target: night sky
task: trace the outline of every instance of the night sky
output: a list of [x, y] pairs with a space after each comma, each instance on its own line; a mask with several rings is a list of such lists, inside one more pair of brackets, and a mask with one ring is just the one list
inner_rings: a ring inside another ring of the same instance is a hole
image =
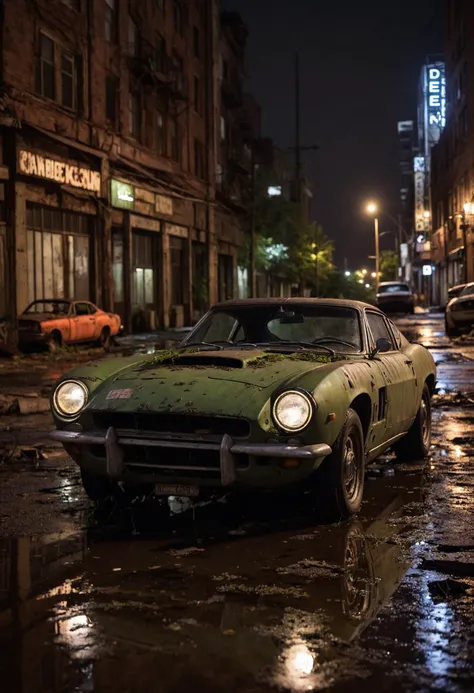
[[[345, 256], [353, 269], [368, 264], [367, 255], [373, 255], [373, 223], [363, 215], [363, 202], [368, 198], [375, 198], [395, 217], [398, 212], [399, 183], [397, 121], [415, 118], [419, 75], [426, 54], [442, 52], [443, 0], [223, 0], [223, 8], [240, 12], [249, 29], [247, 55], [248, 91], [252, 92], [262, 106], [262, 134], [273, 138], [276, 144], [284, 148], [292, 145], [294, 138], [294, 52], [300, 50], [301, 128], [301, 145], [319, 144], [321, 150], [304, 154], [305, 171], [314, 187], [313, 216], [336, 243], [336, 260], [341, 266]], [[393, 238], [389, 235], [382, 239], [382, 247], [393, 247]], [[394, 226], [381, 216], [380, 231]]]

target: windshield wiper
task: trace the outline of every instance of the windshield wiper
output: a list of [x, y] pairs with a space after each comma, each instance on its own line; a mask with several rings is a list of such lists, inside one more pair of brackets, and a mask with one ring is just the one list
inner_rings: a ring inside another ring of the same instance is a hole
[[311, 342], [303, 341], [279, 340], [281, 341], [275, 342], [259, 343], [258, 346], [269, 346], [273, 347], [284, 346], [290, 346], [294, 345], [315, 350], [318, 349], [322, 349], [326, 351], [331, 354], [332, 357], [336, 355], [336, 351], [322, 344], [315, 344]]
[[181, 348], [185, 348], [193, 346], [204, 346], [213, 348], [217, 348], [221, 350], [224, 349], [224, 345], [233, 345], [233, 343], [229, 341], [225, 340], [218, 340], [220, 341], [212, 342], [198, 341], [190, 342], [183, 344]]

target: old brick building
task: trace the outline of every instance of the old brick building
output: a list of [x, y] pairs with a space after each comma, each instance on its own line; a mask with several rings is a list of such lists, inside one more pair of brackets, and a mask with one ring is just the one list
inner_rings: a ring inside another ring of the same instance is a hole
[[433, 150], [431, 179], [432, 189], [432, 212], [434, 232], [430, 258], [435, 266], [435, 302], [445, 304], [448, 288], [466, 280], [474, 282], [474, 234], [473, 227], [474, 219], [471, 213], [466, 213], [465, 208], [474, 198], [474, 5], [470, 0], [447, 0], [445, 4], [445, 36], [446, 96], [447, 102], [446, 125], [439, 142]]
[[243, 56], [247, 32], [238, 14], [222, 14], [217, 0], [4, 0], [2, 6], [0, 123], [2, 203], [0, 233], [0, 313], [12, 318], [32, 300], [45, 297], [83, 297], [122, 314], [126, 329], [188, 324], [211, 302], [234, 295], [238, 250], [247, 223], [243, 199], [249, 176], [248, 158], [255, 127], [243, 114]]

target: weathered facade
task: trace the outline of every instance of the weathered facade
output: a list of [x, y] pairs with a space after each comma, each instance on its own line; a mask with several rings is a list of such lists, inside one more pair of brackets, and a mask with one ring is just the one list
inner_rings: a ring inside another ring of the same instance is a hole
[[[0, 115], [2, 205], [0, 209], [0, 283], [3, 288], [0, 312], [12, 321], [34, 298], [55, 297], [87, 298], [120, 313], [127, 331], [189, 324], [213, 301], [235, 295], [237, 256], [247, 221], [240, 199], [243, 183], [236, 189], [222, 185], [220, 179], [231, 180], [231, 163], [246, 160], [242, 121], [232, 125], [232, 154], [222, 156], [226, 145], [221, 135], [221, 120], [230, 108], [239, 113], [240, 101], [228, 102], [228, 93], [242, 94], [243, 56], [246, 33], [239, 16], [221, 16], [218, 0], [131, 0], [127, 3], [116, 0], [6, 0], [2, 4], [2, 87]], [[248, 176], [248, 168], [240, 167], [240, 179]], [[229, 65], [225, 76], [220, 68]]]
[[448, 288], [465, 281], [474, 281], [474, 248], [473, 215], [464, 207], [473, 201], [474, 159], [474, 33], [474, 4], [469, 0], [460, 0], [456, 2], [450, 0], [446, 3], [445, 26], [445, 54], [447, 111], [446, 126], [432, 154], [431, 191], [432, 195], [433, 239], [431, 249], [431, 259], [435, 267], [434, 286], [436, 303], [442, 304], [446, 302]]

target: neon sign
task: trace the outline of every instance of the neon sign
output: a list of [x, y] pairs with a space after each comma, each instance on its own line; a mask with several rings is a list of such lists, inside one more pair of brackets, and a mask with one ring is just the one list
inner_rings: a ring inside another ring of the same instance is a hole
[[441, 130], [445, 127], [446, 121], [446, 82], [445, 77], [444, 64], [441, 63], [427, 67], [427, 98], [428, 120], [428, 126], [438, 128]]

